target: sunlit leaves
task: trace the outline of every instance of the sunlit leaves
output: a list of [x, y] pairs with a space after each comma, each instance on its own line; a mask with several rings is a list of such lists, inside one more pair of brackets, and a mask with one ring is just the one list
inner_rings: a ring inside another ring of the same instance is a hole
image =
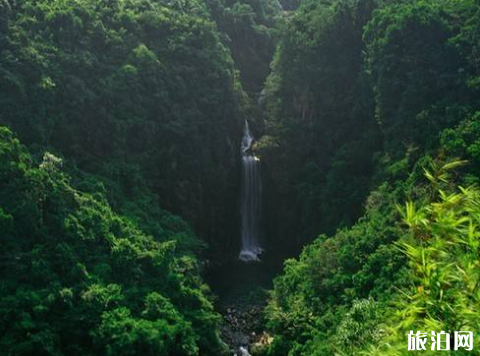
[[[392, 326], [383, 346], [386, 355], [397, 355], [389, 345], [397, 343], [398, 347], [405, 341], [404, 333], [408, 330], [459, 330], [466, 327], [476, 331], [480, 321], [480, 314], [476, 309], [480, 302], [480, 294], [478, 287], [480, 280], [480, 264], [478, 259], [480, 235], [477, 231], [480, 225], [479, 215], [480, 211], [480, 191], [476, 187], [460, 188], [453, 191], [438, 191], [436, 201], [425, 204], [417, 210], [412, 203], [408, 203], [403, 215], [413, 233], [414, 240], [402, 241], [399, 245], [408, 258], [412, 269], [411, 280], [411, 290], [400, 291], [390, 312], [395, 316], [392, 323], [385, 320], [385, 324]], [[438, 188], [439, 182], [449, 184], [448, 170], [461, 166], [464, 162], [453, 162], [442, 167], [439, 174], [427, 174], [431, 184]], [[425, 222], [418, 225], [417, 221]]]
[[140, 349], [146, 355], [178, 355], [191, 356], [200, 354], [219, 356], [223, 351], [217, 330], [219, 319], [205, 293], [209, 291], [203, 286], [193, 255], [181, 259], [177, 252], [175, 239], [194, 238], [189, 226], [177, 217], [167, 217], [163, 211], [158, 222], [162, 236], [153, 236], [142, 232], [134, 222], [115, 213], [102, 193], [89, 194], [75, 189], [70, 185], [70, 177], [62, 171], [62, 160], [47, 152], [37, 169], [32, 166], [30, 156], [7, 129], [0, 128], [0, 167], [4, 178], [0, 182], [0, 242], [3, 249], [0, 258], [0, 309], [2, 316], [0, 323], [0, 349], [15, 355], [113, 355], [137, 355]]

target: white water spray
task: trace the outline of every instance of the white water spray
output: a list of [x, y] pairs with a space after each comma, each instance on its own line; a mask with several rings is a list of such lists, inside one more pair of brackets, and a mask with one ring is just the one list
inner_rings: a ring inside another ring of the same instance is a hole
[[235, 356], [251, 356], [251, 354], [249, 353], [247, 348], [242, 346], [240, 347], [239, 348], [239, 354], [235, 354]]
[[248, 122], [245, 120], [244, 135], [241, 144], [242, 163], [243, 177], [242, 182], [243, 186], [242, 193], [242, 203], [241, 207], [242, 223], [241, 248], [239, 259], [246, 262], [260, 261], [259, 256], [263, 251], [259, 242], [259, 227], [261, 208], [261, 186], [260, 163], [259, 159], [253, 155], [251, 151], [252, 145], [255, 140], [249, 128]]

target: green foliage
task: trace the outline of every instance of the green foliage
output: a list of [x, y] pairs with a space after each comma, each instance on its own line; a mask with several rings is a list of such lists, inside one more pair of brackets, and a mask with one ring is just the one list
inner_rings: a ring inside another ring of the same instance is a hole
[[[378, 129], [371, 118], [372, 104], [368, 89], [363, 82], [362, 59], [365, 48], [362, 38], [363, 28], [371, 16], [377, 1], [305, 1], [284, 28], [272, 66], [273, 70], [268, 79], [266, 89], [266, 104], [267, 108], [266, 131], [267, 142], [260, 140], [261, 153], [268, 165], [272, 183], [267, 189], [271, 190], [271, 211], [277, 212], [268, 218], [276, 222], [277, 228], [273, 228], [268, 234], [290, 248], [300, 246], [320, 232], [333, 233], [338, 226], [350, 226], [361, 214], [361, 205], [369, 191], [373, 166], [373, 152], [378, 149], [379, 142]], [[298, 246], [292, 246], [292, 241], [298, 241]]]
[[181, 215], [194, 225], [199, 234], [207, 239], [226, 235], [231, 229], [236, 189], [236, 147], [241, 135], [241, 121], [239, 117], [239, 102], [242, 95], [234, 84], [235, 74], [229, 51], [221, 42], [219, 34], [204, 2], [195, 0], [179, 2], [140, 0], [104, 1], [92, 0], [19, 0], [0, 5], [0, 16], [8, 18], [0, 32], [0, 123], [11, 127], [35, 153], [46, 150], [68, 158], [67, 164], [94, 175], [106, 182], [107, 193], [116, 209], [126, 211], [124, 204], [154, 195], [153, 203]]
[[[408, 330], [443, 330], [452, 333], [457, 330], [466, 330], [477, 331], [480, 324], [480, 314], [477, 307], [480, 301], [480, 292], [478, 288], [480, 280], [478, 253], [480, 244], [479, 231], [479, 208], [480, 192], [477, 187], [460, 188], [446, 191], [438, 190], [436, 199], [431, 203], [420, 207], [418, 211], [413, 213], [409, 220], [405, 220], [412, 233], [412, 237], [398, 244], [409, 260], [410, 276], [410, 286], [393, 298], [393, 303], [385, 312], [388, 317], [383, 321], [386, 332], [383, 339], [371, 346], [364, 354], [373, 355], [406, 355], [405, 341]], [[412, 221], [425, 221], [424, 225], [412, 224]], [[479, 337], [475, 335], [475, 347], [478, 347]], [[455, 354], [468, 354], [468, 351], [459, 351]]]
[[253, 99], [261, 92], [269, 72], [269, 66], [274, 50], [274, 38], [276, 23], [282, 18], [282, 10], [279, 2], [275, 0], [207, 0], [206, 3], [223, 36], [223, 42], [231, 49], [232, 57], [240, 73], [239, 78], [244, 89]]
[[[243, 117], [254, 116], [254, 128], [264, 135], [253, 147], [264, 163], [265, 232], [279, 255], [290, 255], [304, 247], [298, 259], [286, 259], [283, 274], [275, 279], [265, 316], [274, 341], [258, 349], [263, 356], [406, 355], [406, 333], [411, 330], [480, 330], [479, 253], [480, 206], [480, 79], [479, 62], [480, 8], [477, 0], [303, 0], [200, 0], [178, 1], [156, 0], [0, 0], [0, 123], [9, 126], [28, 145], [31, 155], [7, 127], [0, 126], [0, 351], [1, 355], [179, 355], [224, 355], [225, 347], [219, 337], [220, 316], [214, 312], [208, 287], [202, 282], [197, 256], [207, 245], [196, 236], [195, 231], [222, 257], [237, 232], [238, 145]], [[258, 107], [249, 103], [258, 93]]]
[[385, 160], [390, 161], [390, 169], [398, 169], [406, 154], [417, 160], [425, 150], [430, 153], [439, 147], [439, 137], [444, 130], [455, 126], [478, 110], [478, 61], [475, 56], [478, 40], [478, 4], [471, 0], [413, 1], [339, 1], [305, 1], [284, 28], [267, 83], [266, 92], [267, 115], [265, 131], [268, 142], [260, 142], [262, 157], [269, 163], [271, 207], [277, 210], [268, 218], [277, 223], [278, 228], [272, 228], [268, 235], [287, 244], [292, 234], [300, 246], [320, 231], [332, 234], [338, 227], [351, 226], [362, 214], [362, 205], [371, 190], [385, 179]]
[[444, 129], [455, 124], [479, 104], [477, 93], [467, 84], [477, 71], [477, 64], [465, 55], [479, 39], [472, 33], [470, 24], [478, 15], [478, 6], [472, 0], [458, 1], [445, 0], [439, 1], [419, 1], [393, 2], [375, 11], [372, 21], [367, 24], [364, 35], [366, 46], [365, 70], [369, 77], [375, 96], [375, 114], [385, 137], [385, 146], [389, 154], [397, 157], [403, 154], [402, 146], [413, 144], [428, 148], [438, 145], [438, 134]]
[[[141, 231], [133, 221], [114, 213], [102, 194], [89, 194], [72, 188], [69, 176], [62, 172], [62, 160], [47, 152], [38, 167], [33, 166], [30, 156], [8, 129], [0, 127], [0, 163], [2, 178], [0, 182], [1, 269], [0, 290], [0, 348], [5, 355], [218, 355], [224, 350], [217, 331], [219, 318], [207, 296], [208, 291], [199, 278], [198, 264], [194, 258], [181, 251], [176, 251], [179, 229], [174, 233], [167, 219], [158, 223], [164, 232], [162, 236], [152, 236]], [[185, 223], [177, 221], [181, 229]], [[192, 232], [188, 229], [183, 234], [188, 235]]]
[[341, 345], [339, 348], [339, 353], [343, 354], [345, 349], [347, 354], [353, 352], [351, 351], [367, 344], [375, 342], [380, 336], [377, 328], [378, 318], [378, 305], [371, 299], [365, 299], [354, 301], [350, 310], [346, 313], [336, 331], [336, 338], [337, 336], [336, 344]]
[[467, 167], [466, 178], [469, 183], [478, 183], [478, 177], [480, 177], [479, 165], [480, 159], [480, 126], [479, 121], [480, 117], [480, 113], [478, 112], [460, 122], [456, 127], [444, 130], [441, 136], [441, 143], [442, 147], [448, 155], [467, 158], [471, 164]]
[[[445, 173], [463, 164], [460, 160], [441, 165], [432, 165], [433, 170], [426, 170], [426, 185], [417, 179], [412, 188], [422, 195], [415, 201], [409, 201], [395, 214], [395, 193], [388, 194], [382, 189], [383, 205], [370, 203], [366, 216], [350, 229], [341, 231], [331, 238], [321, 237], [305, 248], [298, 260], [286, 261], [284, 275], [275, 279], [275, 286], [267, 311], [269, 326], [276, 336], [270, 348], [271, 355], [295, 355], [406, 355], [407, 334], [410, 330], [439, 331], [444, 330], [453, 334], [457, 330], [477, 331], [480, 324], [480, 315], [478, 311], [480, 271], [478, 259], [479, 236], [477, 232], [480, 223], [478, 219], [480, 195], [478, 188], [455, 188]], [[430, 178], [445, 176], [441, 183]], [[371, 199], [378, 199], [378, 193], [371, 194]], [[391, 211], [390, 220], [383, 217]], [[399, 224], [403, 221], [407, 229]], [[401, 190], [408, 190], [404, 185]]]
[[[350, 229], [339, 230], [334, 237], [321, 236], [312, 244], [305, 247], [299, 259], [286, 261], [284, 274], [275, 280], [275, 286], [270, 303], [267, 309], [267, 316], [271, 330], [279, 334], [273, 344], [272, 355], [280, 355], [288, 349], [287, 355], [330, 355], [339, 350], [343, 351], [344, 339], [350, 335], [349, 349], [372, 340], [377, 311], [376, 303], [368, 298], [385, 302], [395, 290], [394, 280], [401, 286], [406, 279], [405, 259], [393, 243], [405, 233], [394, 223], [399, 218], [392, 203], [397, 193], [389, 187], [384, 186], [371, 195], [366, 216]], [[358, 327], [356, 331], [350, 324], [359, 323], [359, 318], [366, 318], [361, 333]], [[342, 330], [348, 327], [353, 334], [345, 335]]]
[[267, 88], [267, 139], [259, 144], [263, 158], [273, 162], [272, 175], [278, 200], [286, 202], [279, 212], [279, 235], [298, 236], [301, 242], [317, 231], [326, 232], [304, 248], [298, 260], [286, 260], [283, 276], [276, 278], [267, 311], [268, 326], [275, 336], [267, 354], [292, 356], [361, 355], [408, 355], [406, 334], [411, 330], [438, 331], [479, 330], [478, 293], [478, 187], [480, 172], [478, 168], [478, 62], [478, 25], [479, 7], [476, 1], [414, 1], [305, 1], [288, 24], [276, 54]]

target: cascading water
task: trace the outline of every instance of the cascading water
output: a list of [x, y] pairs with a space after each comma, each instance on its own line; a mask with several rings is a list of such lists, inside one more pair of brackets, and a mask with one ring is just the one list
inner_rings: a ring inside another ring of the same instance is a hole
[[239, 347], [239, 354], [235, 354], [235, 356], [251, 356], [251, 354], [249, 353], [247, 348], [245, 347]]
[[260, 162], [258, 158], [254, 156], [251, 151], [254, 138], [249, 128], [248, 122], [245, 120], [244, 135], [241, 144], [243, 179], [241, 214], [242, 218], [241, 250], [239, 255], [239, 259], [246, 262], [260, 261], [259, 256], [263, 250], [260, 245], [259, 240], [259, 224], [261, 209], [261, 187]]

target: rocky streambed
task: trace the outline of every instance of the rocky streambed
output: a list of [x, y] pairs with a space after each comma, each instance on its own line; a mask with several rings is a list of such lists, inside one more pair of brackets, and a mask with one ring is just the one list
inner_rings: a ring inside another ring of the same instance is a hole
[[272, 281], [279, 269], [267, 263], [243, 263], [239, 261], [232, 261], [229, 263], [210, 269], [206, 275], [207, 280], [217, 298], [216, 303], [216, 309], [223, 317], [224, 321], [222, 327], [222, 338], [230, 347], [232, 355], [240, 356], [261, 355], [260, 350], [270, 343], [272, 338], [266, 333], [263, 313], [268, 297], [268, 292], [272, 287]]
[[221, 311], [224, 319], [224, 323], [221, 328], [223, 340], [230, 346], [232, 355], [239, 356], [251, 356], [250, 352], [254, 353], [260, 349], [267, 346], [271, 341], [271, 337], [263, 329], [263, 305], [244, 306], [239, 308], [232, 305], [223, 308]]

